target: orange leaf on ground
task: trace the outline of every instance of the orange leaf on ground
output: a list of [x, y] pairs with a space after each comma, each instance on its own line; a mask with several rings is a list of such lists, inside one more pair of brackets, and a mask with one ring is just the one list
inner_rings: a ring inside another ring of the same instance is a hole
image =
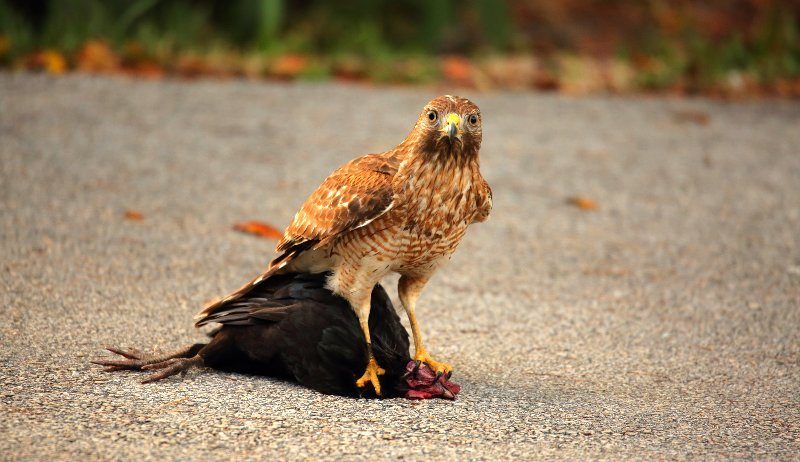
[[251, 234], [270, 239], [279, 239], [282, 237], [282, 233], [274, 227], [268, 224], [258, 221], [248, 221], [235, 224], [233, 229], [241, 232]]
[[461, 56], [449, 56], [442, 59], [442, 72], [446, 79], [455, 84], [468, 86], [473, 83], [474, 73], [474, 69], [469, 59]]
[[273, 64], [270, 69], [270, 72], [277, 77], [288, 78], [293, 78], [304, 71], [309, 66], [309, 60], [306, 56], [295, 54], [287, 54], [278, 58]]
[[178, 58], [178, 59], [174, 67], [177, 72], [183, 77], [192, 78], [211, 74], [211, 68], [206, 61], [201, 57], [193, 55], [185, 55]]
[[123, 68], [123, 72], [128, 75], [147, 79], [157, 79], [163, 77], [166, 71], [160, 66], [152, 62], [146, 62], [142, 61]]
[[144, 219], [144, 215], [140, 212], [133, 210], [128, 210], [124, 213], [124, 217], [129, 220], [136, 221], [140, 221]]
[[684, 110], [682, 111], [676, 111], [673, 115], [673, 120], [678, 123], [693, 123], [702, 126], [706, 126], [710, 124], [711, 119], [709, 114], [705, 112], [697, 110]]
[[105, 73], [119, 70], [120, 64], [120, 60], [117, 55], [106, 42], [98, 40], [92, 40], [85, 43], [79, 52], [76, 58], [76, 65], [78, 69], [85, 72], [100, 73]]
[[28, 69], [35, 70], [44, 70], [52, 74], [63, 74], [67, 69], [67, 62], [64, 56], [59, 52], [52, 50], [45, 50], [33, 54], [27, 57], [25, 64]]
[[567, 199], [567, 203], [574, 206], [587, 211], [591, 210], [595, 210], [598, 208], [598, 204], [594, 200], [581, 196], [574, 196]]
[[11, 43], [9, 39], [4, 35], [0, 35], [0, 56], [4, 56], [11, 48]]

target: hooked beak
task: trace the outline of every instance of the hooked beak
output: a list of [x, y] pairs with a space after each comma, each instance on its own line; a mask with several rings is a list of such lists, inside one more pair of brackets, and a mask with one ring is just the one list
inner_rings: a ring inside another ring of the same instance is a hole
[[454, 113], [449, 113], [445, 118], [445, 125], [442, 130], [443, 133], [448, 136], [448, 137], [451, 142], [456, 139], [460, 131], [459, 126], [460, 128], [461, 121], [460, 117]]

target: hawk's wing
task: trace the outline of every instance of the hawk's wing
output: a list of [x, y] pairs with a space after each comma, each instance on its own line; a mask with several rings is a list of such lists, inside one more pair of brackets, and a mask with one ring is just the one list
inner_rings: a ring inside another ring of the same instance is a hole
[[328, 177], [306, 201], [285, 232], [276, 249], [281, 254], [271, 262], [266, 271], [237, 290], [223, 298], [208, 304], [197, 316], [197, 326], [213, 321], [213, 315], [224, 310], [232, 303], [249, 293], [260, 284], [269, 278], [305, 250], [321, 247], [345, 232], [365, 226], [391, 209], [393, 205], [392, 179], [397, 172], [400, 162], [397, 156], [389, 154], [371, 154], [353, 160], [338, 169]]
[[482, 222], [487, 220], [491, 211], [493, 204], [492, 190], [487, 181], [481, 177], [481, 188], [476, 196], [476, 205], [477, 213], [474, 220], [476, 222]]
[[312, 248], [322, 247], [343, 233], [365, 226], [391, 209], [393, 204], [392, 180], [399, 167], [399, 159], [385, 154], [371, 154], [353, 160], [330, 175], [306, 201], [285, 232], [282, 240], [278, 243], [276, 251], [284, 252], [301, 245], [310, 244]]

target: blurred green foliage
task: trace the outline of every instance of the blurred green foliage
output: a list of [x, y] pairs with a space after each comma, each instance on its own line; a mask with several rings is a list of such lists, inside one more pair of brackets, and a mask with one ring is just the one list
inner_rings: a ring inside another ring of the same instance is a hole
[[505, 4], [487, 0], [462, 1], [448, 0], [399, 0], [395, 1], [355, 0], [336, 2], [314, 1], [254, 0], [35, 0], [28, 1], [0, 0], [0, 32], [8, 37], [21, 53], [33, 47], [57, 47], [70, 52], [87, 40], [100, 37], [119, 45], [126, 40], [136, 40], [152, 50], [168, 47], [199, 51], [223, 45], [239, 49], [254, 49], [265, 52], [293, 51], [324, 54], [342, 52], [375, 55], [418, 52], [464, 52], [484, 45], [499, 48], [508, 47], [513, 26]]
[[[551, 54], [562, 52], [602, 59], [615, 58], [634, 64], [638, 87], [659, 88], [679, 85], [700, 90], [741, 73], [762, 82], [800, 77], [800, 4], [775, 0], [710, 0], [706, 2], [651, 0], [636, 2], [621, 0], [347, 0], [340, 1], [298, 0], [0, 0], [0, 39], [5, 40], [5, 52], [0, 51], [0, 62], [9, 63], [36, 50], [55, 49], [67, 54], [75, 53], [86, 41], [101, 38], [119, 51], [134, 42], [139, 50], [163, 62], [184, 54], [227, 53], [273, 57], [293, 53], [320, 58], [302, 71], [303, 77], [322, 78], [334, 68], [342, 73], [365, 74], [378, 80], [391, 79], [392, 70], [410, 56], [417, 60], [405, 63], [404, 73], [412, 79], [426, 80], [434, 76], [429, 63], [439, 55], [453, 54], [477, 57], [499, 55], [533, 55], [547, 66]], [[377, 64], [364, 70], [364, 61]]]
[[648, 30], [640, 51], [661, 63], [652, 69], [647, 69], [639, 75], [640, 82], [644, 87], [659, 88], [670, 86], [683, 79], [689, 81], [694, 90], [699, 91], [717, 84], [720, 80], [742, 74], [750, 75], [761, 82], [769, 82], [776, 79], [800, 77], [800, 23], [797, 16], [798, 7], [792, 8], [778, 1], [775, 6], [767, 10], [763, 18], [747, 31], [731, 30], [728, 36], [714, 39], [703, 33], [703, 28], [691, 23], [685, 24], [672, 37], [657, 29]]

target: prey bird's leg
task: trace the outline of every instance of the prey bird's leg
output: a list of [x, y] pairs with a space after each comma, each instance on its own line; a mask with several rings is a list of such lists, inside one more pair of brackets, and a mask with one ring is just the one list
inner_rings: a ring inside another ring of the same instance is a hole
[[453, 368], [448, 364], [436, 361], [429, 355], [424, 345], [421, 332], [416, 318], [415, 311], [416, 302], [420, 295], [422, 290], [427, 282], [427, 278], [403, 275], [400, 279], [398, 285], [398, 293], [402, 304], [408, 316], [412, 331], [413, 338], [415, 346], [414, 360], [424, 362], [430, 366], [435, 372], [443, 374], [450, 374]]
[[356, 312], [361, 329], [364, 334], [366, 342], [368, 354], [368, 362], [364, 374], [356, 381], [356, 385], [360, 388], [365, 386], [368, 382], [372, 384], [377, 395], [381, 395], [381, 388], [378, 376], [385, 374], [385, 370], [378, 366], [373, 354], [368, 322], [371, 304], [371, 295], [369, 291], [360, 303]]
[[188, 358], [182, 357], [172, 358], [165, 361], [144, 366], [141, 370], [160, 370], [160, 371], [145, 378], [141, 383], [145, 384], [155, 382], [179, 373], [184, 374], [192, 367], [204, 367], [204, 358], [198, 354]]
[[180, 348], [170, 353], [148, 355], [134, 348], [124, 349], [110, 346], [105, 348], [111, 352], [117, 354], [126, 359], [114, 359], [100, 358], [90, 362], [107, 367], [105, 371], [109, 372], [121, 370], [144, 370], [146, 366], [159, 363], [178, 358], [188, 358], [196, 355], [207, 344], [202, 344], [198, 343]]

